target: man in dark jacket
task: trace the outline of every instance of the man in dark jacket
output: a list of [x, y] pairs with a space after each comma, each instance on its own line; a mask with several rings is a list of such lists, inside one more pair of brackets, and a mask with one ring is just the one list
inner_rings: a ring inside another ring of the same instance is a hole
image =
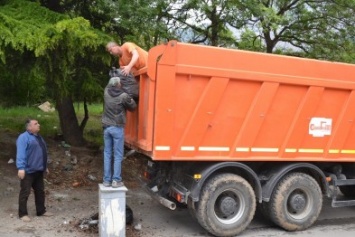
[[[133, 111], [137, 106], [136, 102], [126, 93], [122, 89], [119, 77], [114, 77], [109, 80], [104, 92], [104, 110], [102, 118], [102, 124], [104, 131], [104, 170], [103, 185], [107, 187], [112, 186], [113, 188], [117, 188], [123, 186], [121, 174], [121, 163], [123, 159], [124, 149], [124, 129], [126, 122], [126, 110]], [[112, 171], [112, 152], [113, 154], [113, 174]]]
[[46, 211], [45, 204], [44, 179], [44, 173], [48, 172], [47, 163], [47, 148], [43, 138], [39, 135], [40, 125], [37, 120], [29, 119], [26, 122], [26, 131], [19, 136], [16, 143], [17, 147], [16, 165], [18, 169], [18, 176], [21, 181], [21, 188], [19, 196], [19, 218], [26, 222], [32, 221], [31, 220], [28, 215], [27, 208], [27, 201], [33, 187], [35, 197], [35, 201], [37, 216], [52, 216], [53, 214]]

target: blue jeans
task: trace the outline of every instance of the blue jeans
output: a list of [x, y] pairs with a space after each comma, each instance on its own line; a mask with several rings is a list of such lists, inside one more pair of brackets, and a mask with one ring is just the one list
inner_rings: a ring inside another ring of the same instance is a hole
[[[118, 181], [122, 181], [121, 172], [121, 163], [123, 159], [124, 147], [124, 128], [122, 127], [110, 126], [104, 129], [104, 174], [103, 181], [111, 183], [113, 180]], [[112, 162], [113, 163], [113, 170], [112, 168]], [[114, 171], [112, 175], [112, 170]]]

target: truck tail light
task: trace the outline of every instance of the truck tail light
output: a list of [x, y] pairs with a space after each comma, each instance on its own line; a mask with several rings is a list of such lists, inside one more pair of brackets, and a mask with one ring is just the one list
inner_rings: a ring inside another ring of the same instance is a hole
[[151, 177], [149, 172], [148, 171], [144, 171], [143, 175], [146, 179], [150, 180]]
[[175, 197], [177, 201], [181, 203], [183, 198], [181, 194], [176, 194], [176, 197]]

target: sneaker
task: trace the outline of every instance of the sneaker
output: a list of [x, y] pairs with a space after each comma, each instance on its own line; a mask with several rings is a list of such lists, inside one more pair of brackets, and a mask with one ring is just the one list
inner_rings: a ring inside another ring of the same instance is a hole
[[103, 186], [108, 187], [112, 186], [111, 185], [111, 183], [109, 182], [104, 181], [103, 184]]
[[28, 217], [30, 216], [25, 215], [27, 216], [23, 216], [19, 219], [25, 222], [29, 222], [32, 220]]
[[50, 217], [54, 215], [53, 213], [46, 211], [45, 213], [40, 216]]
[[115, 181], [115, 179], [112, 183], [112, 188], [118, 188], [124, 186], [124, 183], [120, 181]]

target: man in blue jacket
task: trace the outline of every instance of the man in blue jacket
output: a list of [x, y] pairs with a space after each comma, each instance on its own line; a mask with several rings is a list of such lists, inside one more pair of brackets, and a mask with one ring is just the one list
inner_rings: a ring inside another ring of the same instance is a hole
[[45, 204], [44, 179], [44, 173], [48, 172], [47, 163], [47, 149], [45, 141], [38, 133], [40, 130], [40, 125], [37, 120], [31, 119], [26, 119], [26, 131], [19, 135], [16, 143], [17, 149], [16, 165], [18, 170], [18, 176], [20, 179], [20, 186], [21, 188], [19, 196], [19, 208], [18, 213], [20, 219], [26, 222], [32, 221], [31, 220], [28, 215], [27, 206], [27, 201], [32, 189], [33, 188], [35, 197], [35, 201], [37, 216], [52, 216], [53, 214], [46, 211]]

